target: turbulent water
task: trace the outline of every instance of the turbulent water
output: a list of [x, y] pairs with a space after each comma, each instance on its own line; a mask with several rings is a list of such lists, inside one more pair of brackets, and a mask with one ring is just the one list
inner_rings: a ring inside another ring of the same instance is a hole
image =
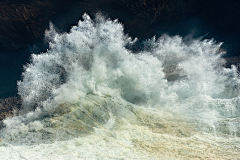
[[18, 94], [23, 98], [23, 108], [19, 115], [4, 120], [5, 127], [0, 130], [0, 159], [148, 159], [240, 159], [240, 115], [239, 88], [240, 81], [236, 66], [225, 68], [225, 60], [221, 58], [224, 54], [220, 44], [216, 43], [212, 40], [193, 40], [186, 42], [179, 36], [171, 37], [165, 35], [157, 39], [153, 37], [152, 39], [144, 41], [137, 53], [133, 53], [132, 47], [137, 45], [138, 40], [125, 35], [123, 31], [123, 25], [116, 20], [106, 19], [99, 14], [94, 21], [86, 13], [77, 26], [73, 26], [69, 33], [57, 33], [53, 26], [45, 33], [50, 46], [46, 53], [32, 55], [31, 62], [25, 66], [25, 70], [22, 75], [22, 81], [18, 82]]

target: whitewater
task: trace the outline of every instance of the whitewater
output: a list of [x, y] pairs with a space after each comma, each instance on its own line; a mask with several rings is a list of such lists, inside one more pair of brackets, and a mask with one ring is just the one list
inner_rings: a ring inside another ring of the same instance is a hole
[[23, 101], [21, 111], [13, 117], [9, 117], [3, 121], [4, 126], [0, 131], [0, 159], [8, 160], [13, 159], [94, 159], [210, 159], [240, 159], [240, 106], [239, 87], [240, 81], [237, 67], [233, 65], [229, 68], [225, 68], [226, 61], [222, 58], [225, 52], [221, 47], [222, 43], [217, 43], [213, 40], [200, 38], [186, 41], [180, 36], [172, 36], [165, 35], [143, 41], [137, 52], [132, 49], [140, 41], [136, 38], [134, 39], [124, 33], [123, 25], [117, 20], [106, 19], [102, 15], [98, 14], [95, 19], [92, 19], [86, 13], [77, 25], [72, 27], [68, 33], [58, 33], [52, 24], [44, 34], [49, 44], [49, 49], [44, 53], [32, 54], [30, 63], [25, 65], [22, 75], [22, 80], [18, 82], [18, 93]]

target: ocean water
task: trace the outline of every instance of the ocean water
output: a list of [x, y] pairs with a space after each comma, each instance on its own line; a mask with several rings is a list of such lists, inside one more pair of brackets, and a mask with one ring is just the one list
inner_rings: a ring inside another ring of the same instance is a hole
[[23, 98], [23, 108], [18, 115], [3, 120], [5, 127], [0, 130], [0, 153], [0, 159], [149, 159], [240, 159], [240, 115], [239, 88], [240, 81], [236, 66], [225, 68], [225, 61], [222, 57], [225, 53], [221, 47], [222, 43], [215, 43], [213, 39], [196, 39], [186, 42], [179, 36], [172, 37], [165, 35], [157, 39], [154, 37], [143, 42], [143, 46], [136, 54], [130, 49], [138, 42], [137, 38], [133, 39], [124, 33], [123, 25], [117, 20], [109, 20], [98, 14], [93, 20], [85, 13], [83, 19], [67, 33], [58, 33], [52, 24], [45, 34], [50, 46], [46, 53], [32, 54], [30, 63], [25, 65], [22, 75], [22, 81], [18, 81], [18, 94]]

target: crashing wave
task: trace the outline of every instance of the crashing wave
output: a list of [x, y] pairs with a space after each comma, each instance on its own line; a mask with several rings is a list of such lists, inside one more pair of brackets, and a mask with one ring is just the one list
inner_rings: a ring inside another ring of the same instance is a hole
[[[225, 62], [222, 57], [221, 44], [216, 43], [212, 40], [194, 40], [186, 45], [180, 36], [171, 37], [164, 35], [158, 39], [153, 38], [144, 42], [144, 47], [136, 54], [128, 48], [132, 45], [136, 45], [137, 40], [125, 35], [123, 31], [123, 25], [116, 20], [106, 19], [99, 15], [93, 20], [85, 13], [77, 26], [73, 26], [69, 33], [57, 33], [52, 24], [46, 34], [46, 38], [49, 42], [50, 47], [46, 53], [33, 54], [31, 63], [26, 65], [22, 81], [18, 82], [19, 95], [23, 98], [23, 110], [20, 115], [6, 119], [4, 123], [6, 127], [1, 130], [2, 144], [17, 145], [23, 144], [27, 145], [64, 143], [60, 141], [80, 141], [84, 145], [91, 145], [89, 137], [107, 139], [102, 146], [106, 147], [108, 155], [115, 154], [115, 158], [120, 157], [119, 153], [110, 153], [109, 146], [122, 146], [118, 148], [126, 151], [126, 155], [132, 157], [137, 156], [129, 154], [135, 150], [139, 150], [137, 158], [144, 153], [145, 158], [154, 157], [168, 157], [172, 158], [181, 157], [221, 158], [228, 157], [230, 152], [239, 156], [237, 151], [240, 133], [239, 104], [239, 78], [236, 67], [224, 68]], [[201, 146], [209, 146], [206, 153]], [[235, 138], [235, 142], [231, 142], [227, 137]], [[170, 155], [177, 150], [176, 157]], [[236, 146], [233, 150], [228, 146]], [[93, 144], [92, 148], [100, 146]], [[83, 138], [87, 142], [82, 142]], [[182, 147], [181, 152], [178, 147]], [[171, 144], [172, 148], [167, 145]]]

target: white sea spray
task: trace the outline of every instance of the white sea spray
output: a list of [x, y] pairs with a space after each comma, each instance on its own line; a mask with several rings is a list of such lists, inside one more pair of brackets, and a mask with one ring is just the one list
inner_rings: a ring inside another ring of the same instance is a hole
[[78, 26], [73, 26], [69, 33], [57, 33], [52, 24], [45, 34], [50, 47], [46, 53], [33, 54], [31, 62], [25, 66], [22, 81], [18, 82], [18, 92], [23, 100], [23, 110], [20, 115], [4, 120], [5, 127], [0, 131], [1, 139], [1, 151], [7, 153], [3, 159], [31, 159], [35, 157], [42, 159], [70, 159], [120, 159], [180, 159], [189, 158], [222, 159], [238, 157], [240, 129], [239, 109], [239, 77], [236, 67], [224, 68], [225, 61], [222, 57], [224, 53], [220, 50], [221, 45], [213, 40], [193, 40], [189, 44], [184, 43], [181, 37], [177, 36], [172, 37], [165, 35], [157, 39], [153, 38], [144, 42], [144, 48], [137, 54], [127, 48], [136, 43], [137, 39], [133, 39], [123, 33], [123, 25], [116, 20], [106, 19], [99, 15], [93, 20], [85, 13], [82, 21], [78, 21]]

